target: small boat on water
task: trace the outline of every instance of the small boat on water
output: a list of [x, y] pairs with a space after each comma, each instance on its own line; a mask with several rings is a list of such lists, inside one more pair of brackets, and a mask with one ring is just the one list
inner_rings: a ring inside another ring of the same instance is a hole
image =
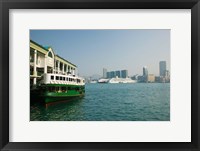
[[93, 84], [98, 82], [95, 80], [93, 80], [88, 83], [93, 83]]
[[108, 83], [109, 79], [100, 79], [99, 78], [98, 83]]
[[85, 93], [85, 82], [83, 78], [73, 75], [66, 75], [50, 73], [45, 73], [47, 74], [43, 74], [38, 82], [38, 84], [35, 88], [31, 89], [31, 99], [34, 100], [39, 98], [39, 100], [41, 100], [46, 104], [55, 102], [60, 101], [67, 101], [71, 99], [76, 98], [84, 97]]

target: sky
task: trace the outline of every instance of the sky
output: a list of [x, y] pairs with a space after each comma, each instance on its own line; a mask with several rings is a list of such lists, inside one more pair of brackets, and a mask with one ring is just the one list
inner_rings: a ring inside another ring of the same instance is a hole
[[137, 74], [142, 75], [142, 68], [146, 66], [149, 74], [159, 75], [159, 61], [167, 61], [167, 69], [170, 70], [170, 29], [118, 29], [116, 30], [30, 30], [30, 39], [43, 46], [51, 46], [55, 53], [69, 61], [77, 66], [79, 75], [83, 76], [87, 76], [98, 75], [103, 76], [103, 68], [105, 68], [109, 71], [123, 70], [126, 69], [128, 70], [128, 75], [132, 76]]

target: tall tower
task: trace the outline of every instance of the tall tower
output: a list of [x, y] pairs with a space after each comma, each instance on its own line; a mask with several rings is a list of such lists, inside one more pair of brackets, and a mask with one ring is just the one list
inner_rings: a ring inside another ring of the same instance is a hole
[[163, 76], [163, 78], [166, 74], [166, 61], [161, 61], [160, 60], [159, 65], [160, 76]]
[[120, 71], [116, 71], [116, 75], [119, 79], [121, 76], [121, 72]]
[[107, 69], [103, 68], [103, 78], [107, 78]]
[[148, 70], [146, 66], [144, 66], [143, 69], [143, 76], [148, 76]]
[[123, 78], [127, 78], [128, 76], [128, 70], [121, 70], [121, 77]]

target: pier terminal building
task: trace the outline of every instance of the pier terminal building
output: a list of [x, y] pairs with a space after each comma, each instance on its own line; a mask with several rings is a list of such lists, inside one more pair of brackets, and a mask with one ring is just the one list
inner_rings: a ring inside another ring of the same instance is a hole
[[47, 73], [56, 73], [64, 75], [74, 75], [74, 77], [77, 73], [77, 66], [68, 61], [56, 54], [55, 53], [51, 47], [45, 47], [31, 40], [30, 41], [30, 86], [36, 85], [42, 74]]

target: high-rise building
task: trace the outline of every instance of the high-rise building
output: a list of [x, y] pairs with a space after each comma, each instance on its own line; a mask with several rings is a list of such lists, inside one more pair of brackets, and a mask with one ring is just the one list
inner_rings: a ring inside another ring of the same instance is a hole
[[121, 72], [120, 71], [116, 71], [116, 76], [120, 78], [121, 76]]
[[107, 78], [107, 69], [103, 68], [103, 78]]
[[160, 76], [161, 76], [165, 77], [166, 75], [165, 76], [166, 72], [166, 61], [161, 61], [159, 62], [159, 66]]
[[128, 70], [121, 70], [121, 77], [123, 78], [127, 78], [128, 76]]
[[106, 78], [108, 78], [109, 80], [110, 76], [110, 72], [107, 72], [107, 74]]
[[144, 66], [143, 69], [143, 76], [147, 76], [148, 74], [148, 70], [146, 66]]
[[111, 78], [115, 78], [116, 76], [116, 72], [115, 71], [111, 71]]

